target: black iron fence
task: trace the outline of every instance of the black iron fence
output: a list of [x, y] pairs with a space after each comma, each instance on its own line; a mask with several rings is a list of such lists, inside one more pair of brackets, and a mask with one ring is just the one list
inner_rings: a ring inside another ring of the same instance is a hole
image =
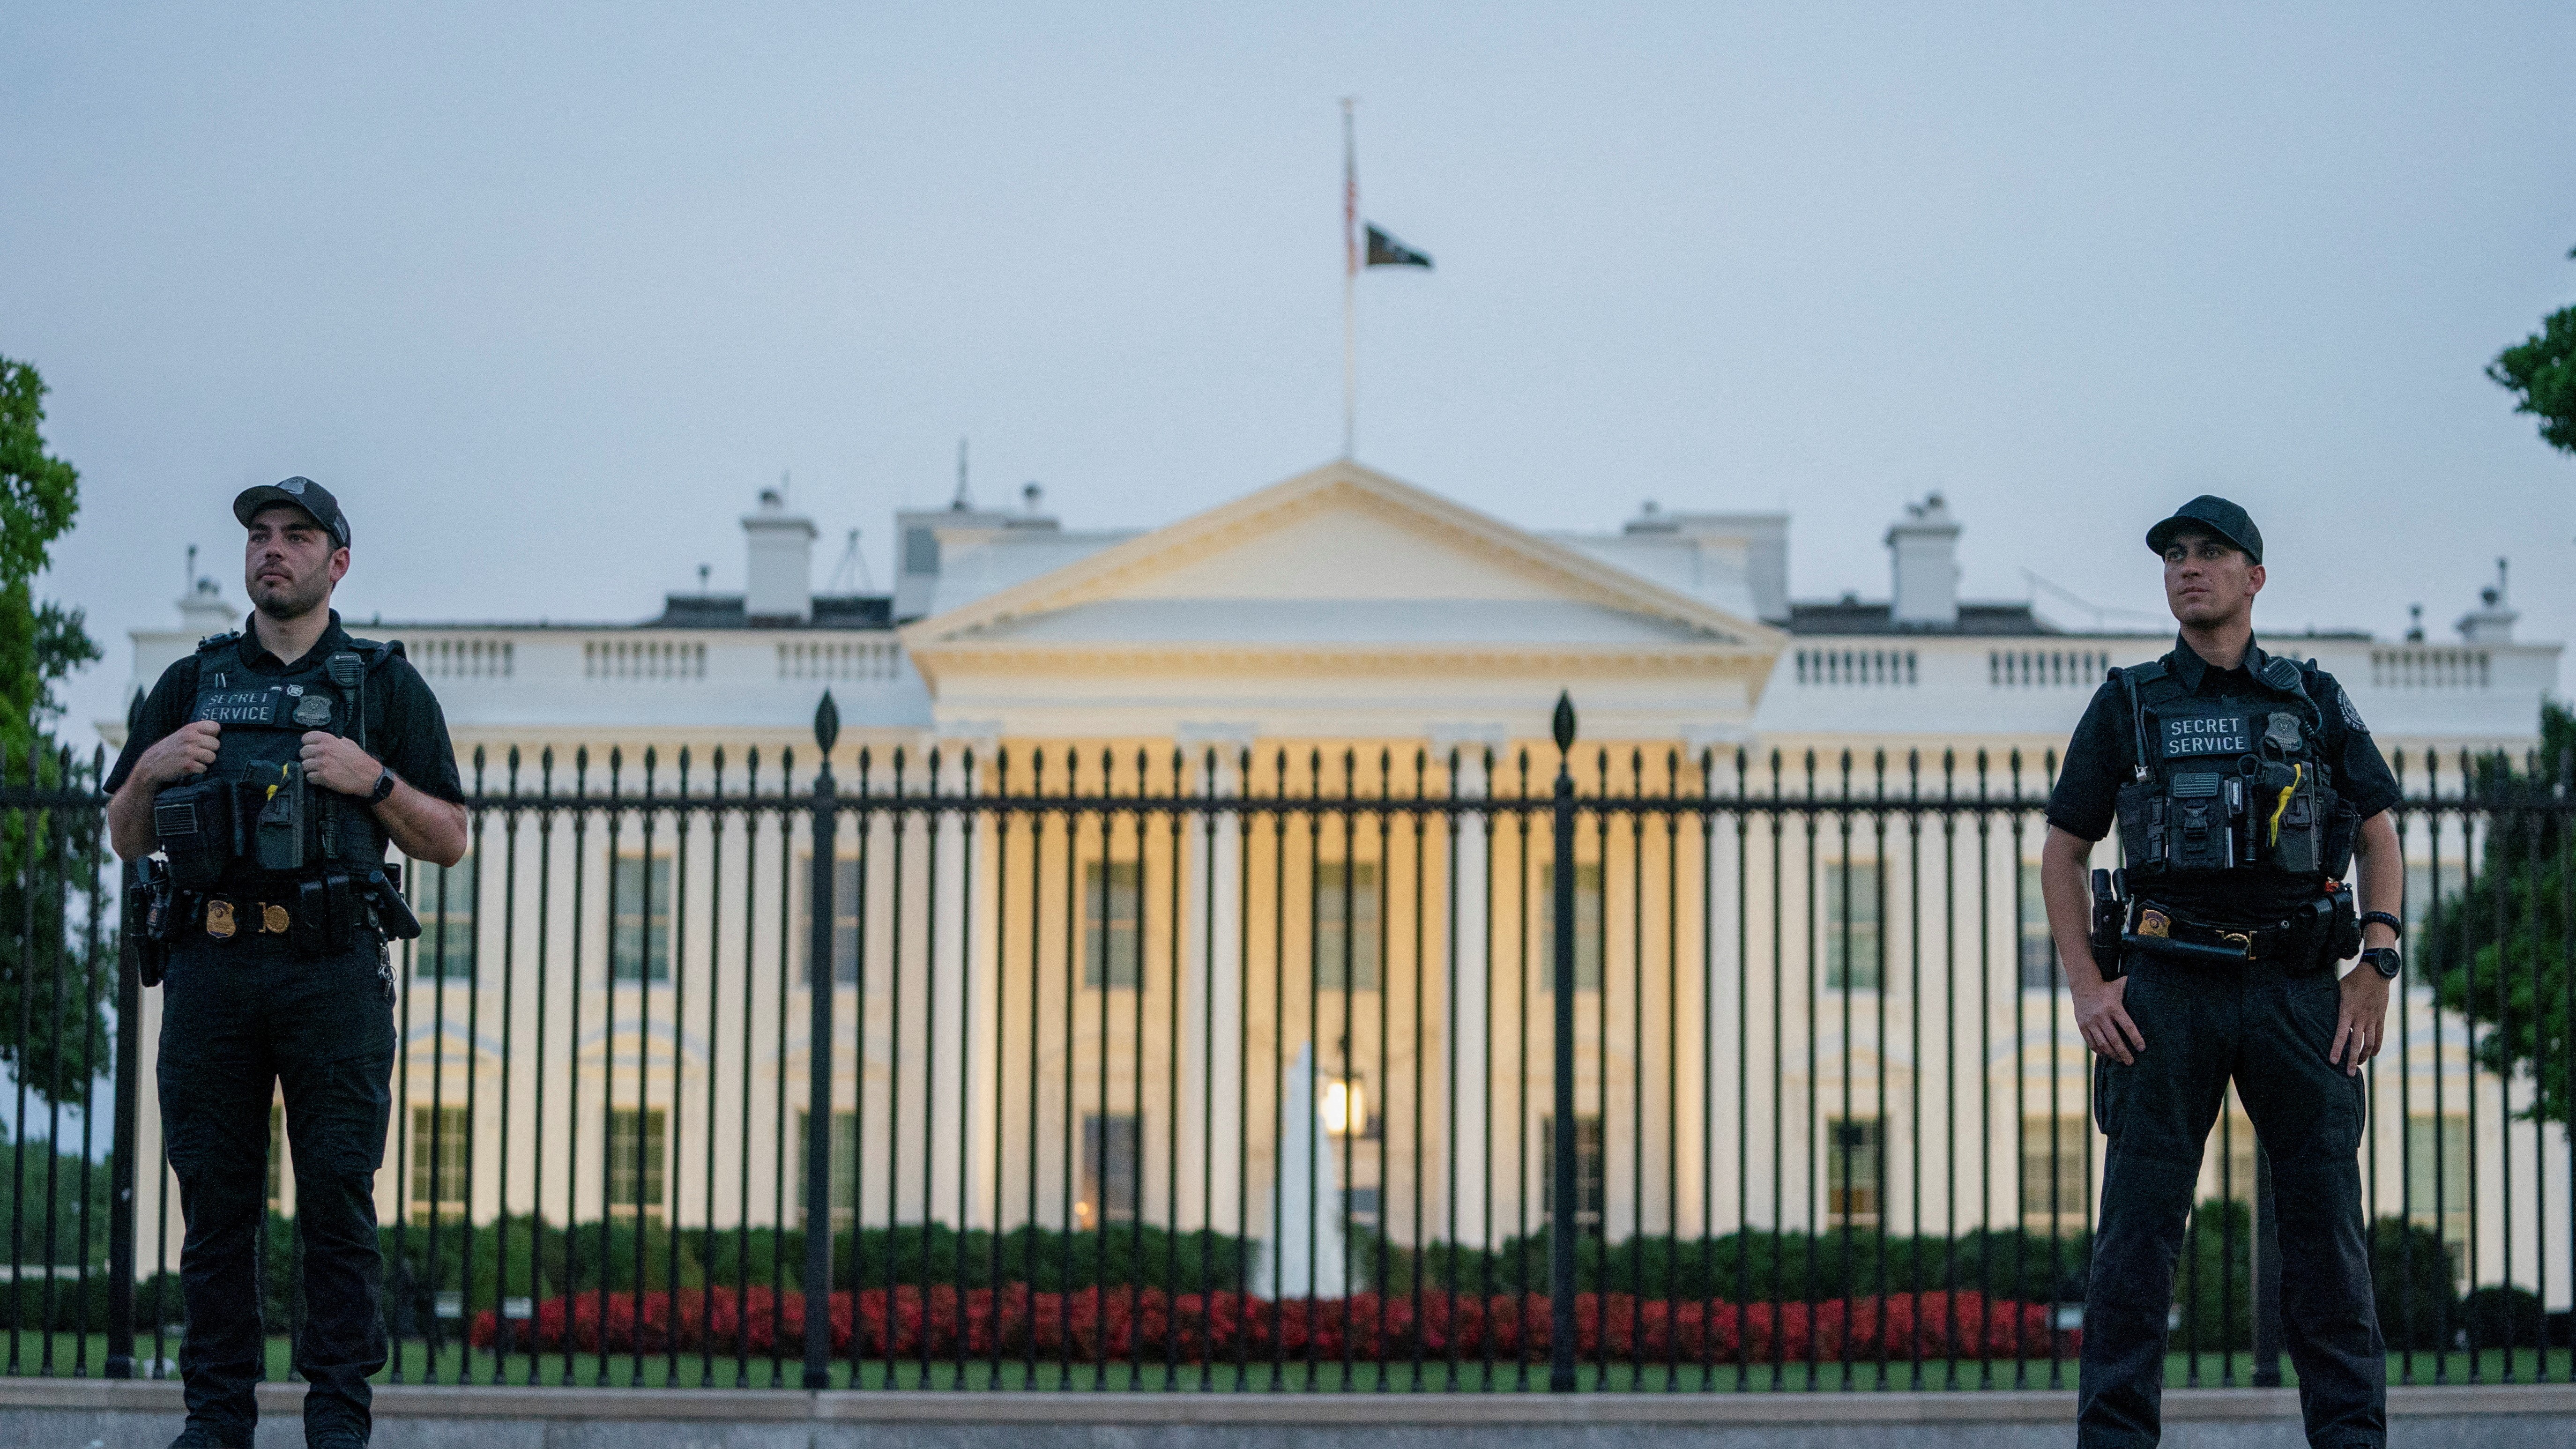
[[[2087, 1059], [2068, 1012], [2036, 885], [2048, 761], [1954, 753], [1824, 757], [1581, 747], [1562, 707], [1556, 743], [1509, 749], [849, 750], [826, 701], [813, 751], [476, 750], [468, 860], [407, 882], [426, 933], [400, 948], [395, 1124], [378, 1190], [398, 1379], [410, 1382], [1154, 1389], [1744, 1389], [2052, 1386], [2073, 1381], [2099, 1162]], [[2364, 1165], [2395, 1380], [2569, 1380], [2575, 911], [2566, 767], [2418, 760], [2402, 819], [2410, 876], [2410, 971], [2371, 1077]], [[144, 1076], [158, 1015], [120, 953], [96, 764], [50, 760], [0, 793], [15, 1110], [10, 1133], [11, 1374], [174, 1373], [178, 1210]], [[2173, 1383], [2274, 1381], [2260, 1149], [2232, 1101], [2213, 1137], [2177, 1291]], [[281, 1344], [300, 1316], [293, 1163], [272, 1131], [268, 1312]]]

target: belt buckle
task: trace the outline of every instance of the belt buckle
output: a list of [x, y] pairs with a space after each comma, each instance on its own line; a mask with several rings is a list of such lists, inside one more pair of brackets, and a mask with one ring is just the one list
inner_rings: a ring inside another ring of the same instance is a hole
[[262, 934], [286, 935], [291, 926], [288, 909], [281, 904], [268, 903], [261, 906], [260, 930]]
[[2235, 944], [2250, 961], [2252, 954], [2250, 933], [2242, 932], [2222, 931], [2218, 933], [2222, 940]]

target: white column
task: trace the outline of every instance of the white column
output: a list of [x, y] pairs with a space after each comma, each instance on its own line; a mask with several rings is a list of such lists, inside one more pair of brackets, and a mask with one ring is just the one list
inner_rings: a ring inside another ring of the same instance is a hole
[[[1178, 1105], [1181, 1145], [1180, 1221], [1184, 1228], [1212, 1227], [1221, 1232], [1246, 1233], [1256, 1226], [1244, 1220], [1241, 1190], [1246, 1122], [1243, 1097], [1242, 866], [1241, 816], [1229, 810], [1191, 817], [1176, 867], [1185, 871], [1182, 1024], [1184, 1098]], [[1238, 761], [1255, 737], [1249, 725], [1183, 726], [1176, 739], [1193, 768], [1203, 772], [1199, 788], [1218, 800], [1235, 796], [1245, 787]]]
[[[1443, 1036], [1450, 1103], [1445, 1122], [1454, 1125], [1449, 1145], [1456, 1193], [1436, 1232], [1466, 1246], [1488, 1247], [1487, 1214], [1493, 1196], [1486, 1142], [1491, 1085], [1490, 990], [1489, 818], [1480, 813], [1458, 816], [1455, 840], [1455, 929], [1445, 981], [1448, 1018]], [[1486, 757], [1489, 735], [1478, 729], [1447, 738], [1435, 732], [1434, 745], [1444, 756], [1453, 748], [1457, 757], [1456, 794], [1480, 800], [1491, 792]]]
[[[927, 914], [935, 932], [931, 955], [934, 983], [929, 1002], [929, 1039], [939, 1057], [926, 1085], [934, 1130], [929, 1150], [930, 1198], [934, 1218], [950, 1215], [960, 1229], [992, 1221], [975, 1184], [990, 1181], [990, 1167], [976, 1162], [989, 1152], [990, 1125], [977, 1119], [989, 1115], [989, 1090], [978, 1080], [996, 1057], [988, 1032], [996, 1019], [990, 1010], [984, 929], [988, 861], [974, 860], [975, 881], [967, 881], [970, 858], [966, 842], [967, 816], [961, 812], [938, 816], [936, 845], [930, 854], [937, 875]], [[990, 759], [989, 742], [949, 740], [941, 743], [939, 768], [930, 783], [940, 796], [962, 796], [966, 788], [965, 754], [972, 749], [979, 762]], [[975, 1138], [976, 1152], [967, 1152], [968, 1137]]]

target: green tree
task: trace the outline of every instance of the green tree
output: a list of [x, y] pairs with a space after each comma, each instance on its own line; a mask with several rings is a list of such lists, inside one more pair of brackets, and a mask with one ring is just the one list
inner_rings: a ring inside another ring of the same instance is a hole
[[2472, 782], [2475, 803], [2487, 818], [2486, 842], [2477, 875], [2462, 892], [2429, 906], [2409, 904], [2425, 913], [2423, 961], [2445, 1007], [2460, 1013], [2480, 1032], [2475, 1050], [2481, 1066], [2502, 1076], [2527, 1072], [2534, 1086], [2534, 1117], [2568, 1123], [2576, 1036], [2570, 1034], [2570, 942], [2576, 940], [2576, 840], [2571, 840], [2569, 774], [2576, 766], [2576, 713], [2549, 701], [2542, 710], [2540, 747], [2524, 771], [2499, 754], [2480, 762]]
[[2485, 370], [2490, 379], [2518, 396], [2517, 411], [2538, 416], [2541, 438], [2555, 448], [2576, 455], [2576, 306], [2560, 309], [2544, 319], [2541, 331], [2502, 351]]
[[[104, 1070], [109, 1056], [104, 1004], [114, 961], [111, 926], [93, 884], [105, 864], [102, 823], [95, 810], [34, 808], [0, 812], [0, 1054], [27, 1094], [62, 1103], [86, 1102], [90, 1080]], [[56, 689], [74, 668], [102, 657], [79, 612], [35, 597], [33, 581], [49, 560], [50, 545], [70, 528], [78, 510], [78, 473], [70, 464], [47, 453], [41, 430], [46, 385], [34, 366], [0, 357], [0, 786], [54, 788], [91, 785], [94, 762], [74, 763], [52, 736], [63, 707]]]

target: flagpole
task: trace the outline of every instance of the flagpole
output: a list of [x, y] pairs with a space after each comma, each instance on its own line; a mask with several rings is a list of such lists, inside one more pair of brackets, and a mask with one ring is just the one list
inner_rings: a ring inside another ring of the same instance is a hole
[[1345, 250], [1346, 258], [1344, 296], [1344, 437], [1343, 458], [1350, 461], [1355, 455], [1356, 374], [1356, 280], [1360, 267], [1357, 231], [1357, 188], [1353, 113], [1355, 97], [1341, 99], [1345, 136]]

